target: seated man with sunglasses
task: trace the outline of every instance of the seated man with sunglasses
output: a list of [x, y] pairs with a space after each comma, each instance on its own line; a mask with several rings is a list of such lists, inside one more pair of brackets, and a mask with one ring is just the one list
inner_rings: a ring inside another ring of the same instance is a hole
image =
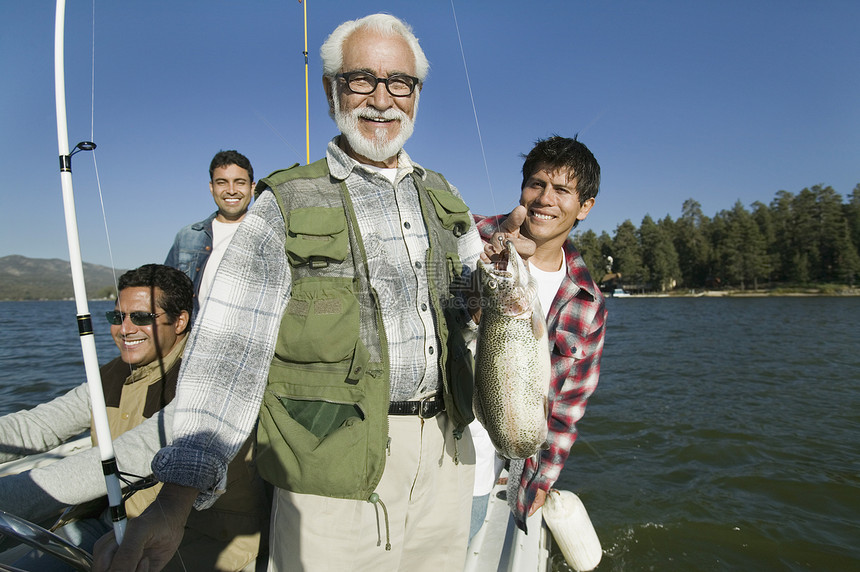
[[[145, 435], [128, 435], [162, 410], [173, 398], [192, 313], [193, 284], [184, 273], [168, 266], [149, 264], [123, 274], [118, 281], [119, 297], [114, 310], [105, 313], [112, 335], [121, 355], [101, 367], [100, 372], [111, 434], [113, 438], [123, 435], [147, 442], [145, 447], [116, 445], [116, 456], [121, 470], [128, 470], [129, 455], [143, 458], [134, 460], [136, 467], [150, 462], [154, 452], [165, 443], [150, 429]], [[267, 502], [261, 479], [244, 466], [244, 456], [237, 456], [237, 470], [232, 470], [231, 494], [222, 497], [226, 501], [201, 514], [199, 521], [189, 520], [180, 554], [191, 569], [240, 570], [254, 561], [259, 548], [260, 531], [266, 524]], [[87, 384], [83, 383], [65, 394], [35, 408], [0, 417], [0, 462], [49, 450], [91, 428], [90, 398]], [[57, 533], [91, 553], [96, 540], [112, 528], [103, 494], [104, 480], [99, 491], [85, 492], [79, 489], [92, 488], [92, 480], [81, 477], [79, 454], [44, 468], [55, 476], [57, 493], [49, 486], [38, 492], [56, 496], [71, 494], [95, 501], [75, 506], [63, 519]], [[161, 487], [157, 485], [137, 492], [124, 503], [128, 516], [134, 519], [153, 501]], [[17, 562], [15, 566], [28, 570], [60, 570], [58, 561], [34, 551]], [[34, 494], [3, 478], [0, 482], [0, 509], [15, 511], [16, 507], [6, 507], [8, 492], [20, 490], [19, 497]], [[184, 569], [178, 557], [166, 569]], [[89, 466], [101, 468], [95, 457]], [[33, 514], [17, 514], [31, 519]]]

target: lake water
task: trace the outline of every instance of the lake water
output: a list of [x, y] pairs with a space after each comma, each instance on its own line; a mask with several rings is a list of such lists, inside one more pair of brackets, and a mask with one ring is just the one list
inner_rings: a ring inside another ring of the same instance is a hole
[[[605, 552], [598, 571], [679, 570], [860, 570], [860, 327], [860, 298], [814, 298], [631, 298], [607, 300], [610, 313], [601, 381], [580, 424], [580, 435], [557, 487], [575, 491], [586, 505]], [[0, 302], [0, 414], [32, 406], [84, 380], [73, 302]], [[101, 364], [118, 355], [102, 312], [113, 308], [112, 302], [90, 302]], [[553, 570], [568, 570], [560, 555], [554, 555]]]
[[599, 570], [860, 570], [860, 298], [814, 298], [628, 298], [607, 300], [610, 313], [600, 383], [579, 426], [580, 436], [557, 486], [577, 492], [588, 510], [605, 550]]
[[[0, 302], [0, 414], [31, 407], [49, 399], [85, 381], [81, 345], [76, 319], [76, 309], [74, 301], [42, 301], [38, 302]], [[89, 301], [89, 311], [92, 316], [99, 362], [103, 364], [118, 356], [118, 350], [112, 340], [104, 312], [114, 309], [114, 301]]]

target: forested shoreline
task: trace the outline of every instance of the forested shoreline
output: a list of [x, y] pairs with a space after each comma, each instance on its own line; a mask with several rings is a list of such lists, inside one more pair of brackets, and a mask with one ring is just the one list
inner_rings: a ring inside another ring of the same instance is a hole
[[[860, 267], [860, 187], [859, 183], [845, 200], [829, 186], [805, 188], [796, 194], [780, 190], [768, 205], [758, 201], [746, 208], [739, 199], [730, 210], [723, 210], [710, 217], [705, 215], [698, 200], [689, 199], [683, 203], [681, 216], [675, 221], [668, 215], [656, 221], [646, 214], [638, 228], [628, 219], [617, 226], [612, 236], [605, 231], [598, 235], [592, 230], [575, 231], [574, 241], [596, 281], [607, 291], [620, 288], [633, 293], [672, 294], [708, 291], [741, 292], [833, 293], [856, 290]], [[0, 258], [0, 300], [68, 299], [72, 296], [70, 272], [67, 261], [56, 259], [34, 259], [14, 255]], [[109, 295], [113, 290], [114, 271], [105, 267], [86, 264], [87, 288], [96, 298]]]
[[835, 288], [842, 286], [853, 288], [860, 271], [860, 183], [845, 200], [831, 187], [817, 185], [794, 194], [780, 189], [768, 206], [758, 200], [746, 208], [739, 199], [731, 209], [721, 211], [710, 217], [704, 214], [698, 201], [690, 199], [684, 202], [681, 216], [675, 221], [668, 215], [657, 221], [647, 214], [638, 228], [628, 219], [619, 225], [612, 236], [605, 231], [598, 235], [592, 230], [574, 232], [574, 240], [594, 278], [604, 289], [621, 288], [631, 292], [670, 293], [674, 291], [806, 288], [814, 285]]

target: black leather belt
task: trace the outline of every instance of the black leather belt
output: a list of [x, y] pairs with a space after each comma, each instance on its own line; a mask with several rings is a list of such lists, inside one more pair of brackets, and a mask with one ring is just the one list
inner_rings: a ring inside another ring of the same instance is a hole
[[389, 407], [388, 415], [417, 415], [422, 418], [426, 419], [435, 417], [436, 415], [445, 410], [444, 402], [440, 394], [428, 396], [418, 401], [391, 401]]

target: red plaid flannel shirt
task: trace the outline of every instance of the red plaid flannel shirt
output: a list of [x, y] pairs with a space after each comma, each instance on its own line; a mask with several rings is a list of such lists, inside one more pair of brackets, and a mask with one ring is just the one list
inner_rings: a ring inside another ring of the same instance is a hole
[[[604, 299], [581, 257], [569, 237], [563, 246], [567, 269], [567, 273], [552, 304], [547, 320], [551, 346], [552, 377], [549, 391], [550, 409], [548, 436], [549, 449], [541, 451], [539, 456], [526, 460], [520, 484], [514, 517], [520, 528], [524, 528], [525, 519], [539, 489], [548, 491], [557, 480], [577, 435], [575, 424], [583, 416], [587, 400], [597, 386], [605, 332], [606, 311]], [[505, 217], [499, 216], [486, 218], [476, 215], [475, 220], [482, 238], [487, 242]]]

